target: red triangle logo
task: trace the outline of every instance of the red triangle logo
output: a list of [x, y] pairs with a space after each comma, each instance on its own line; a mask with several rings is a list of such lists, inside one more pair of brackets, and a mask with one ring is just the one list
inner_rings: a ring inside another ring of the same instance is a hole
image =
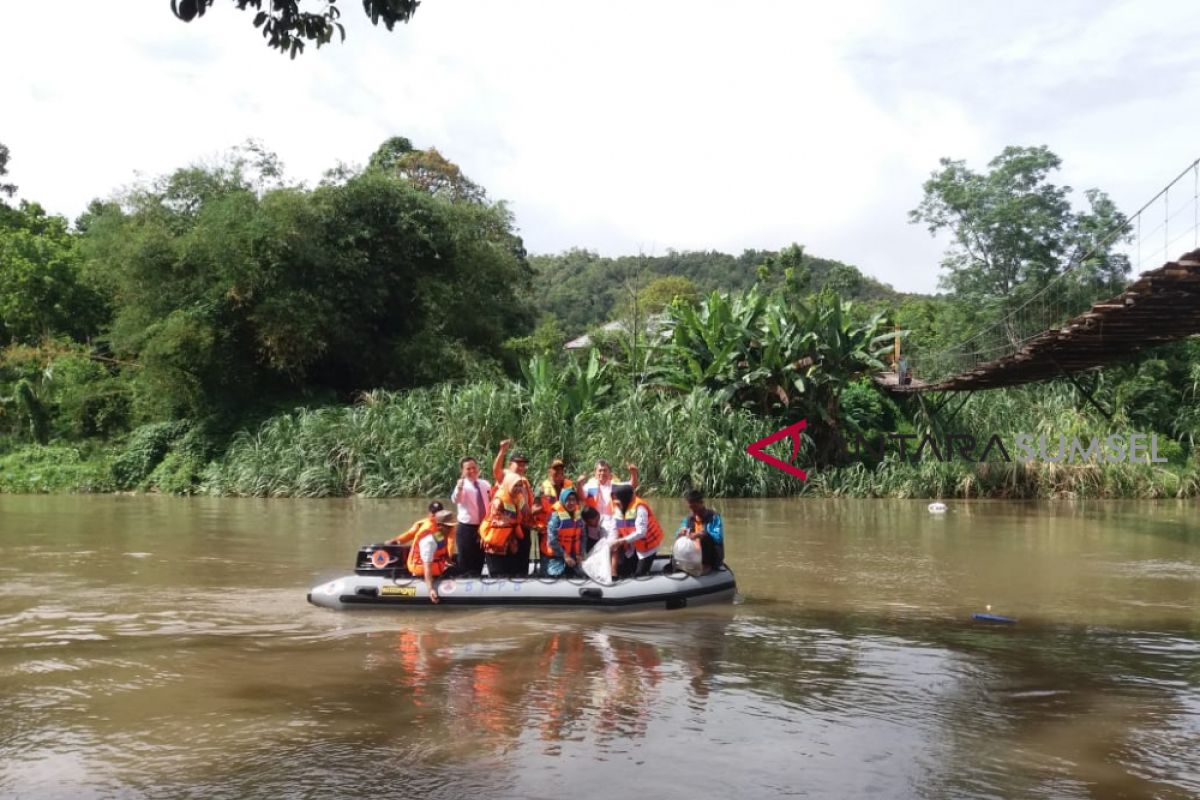
[[[754, 442], [747, 446], [746, 450], [754, 458], [770, 465], [802, 480], [807, 480], [807, 473], [803, 470], [790, 464], [797, 457], [800, 447], [800, 432], [806, 428], [806, 420], [802, 419], [798, 422], [781, 429], [770, 435]], [[765, 448], [787, 437], [791, 437], [793, 441], [792, 455], [787, 463], [765, 452]]]

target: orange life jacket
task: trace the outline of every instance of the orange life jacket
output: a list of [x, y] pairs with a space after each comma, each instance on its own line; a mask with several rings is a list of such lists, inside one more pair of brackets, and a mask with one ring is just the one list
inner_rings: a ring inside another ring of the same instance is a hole
[[664, 533], [648, 503], [641, 497], [635, 495], [634, 499], [623, 515], [616, 518], [615, 523], [618, 536], [626, 536], [634, 533], [636, 529], [636, 512], [639, 507], [644, 507], [647, 513], [648, 521], [646, 536], [633, 541], [634, 548], [641, 553], [652, 553], [657, 551], [664, 538]]
[[482, 548], [486, 554], [499, 555], [508, 554], [510, 538], [524, 539], [524, 532], [520, 524], [522, 505], [502, 486], [494, 488], [490, 511], [479, 527], [479, 532]]
[[[449, 556], [448, 551], [447, 538], [436, 525], [433, 529], [424, 530], [416, 536], [409, 551], [407, 562], [408, 571], [414, 576], [424, 577], [426, 565], [434, 578], [444, 574]], [[420, 554], [420, 542], [429, 535], [435, 538], [436, 547], [432, 561], [427, 565], [423, 561]]]
[[[559, 501], [552, 506], [552, 512], [558, 519], [558, 526], [557, 533], [560, 546], [563, 552], [563, 557], [569, 556], [579, 560], [581, 550], [582, 520], [576, 516], [572, 516]], [[542, 556], [548, 558], [555, 558], [559, 557], [551, 548], [549, 544], [549, 535], [542, 536], [540, 547]]]
[[603, 504], [599, 484], [595, 479], [590, 479], [585, 486], [583, 500], [585, 504], [595, 509], [602, 516], [615, 516], [615, 505], [612, 500], [611, 495], [611, 491], [617, 484], [616, 480], [609, 484], [609, 500], [607, 504]]
[[552, 480], [548, 478], [543, 480], [540, 489], [540, 496], [537, 500], [537, 506], [534, 511], [534, 525], [544, 531], [555, 506], [563, 490], [575, 488], [573, 482], [569, 479], [564, 479], [563, 487], [556, 491]]
[[[406, 531], [394, 538], [396, 544], [413, 546], [422, 533], [429, 530], [434, 530], [439, 527], [432, 513], [425, 518], [417, 521]], [[450, 536], [446, 538], [449, 555], [452, 559], [456, 554], [456, 548], [454, 537]]]

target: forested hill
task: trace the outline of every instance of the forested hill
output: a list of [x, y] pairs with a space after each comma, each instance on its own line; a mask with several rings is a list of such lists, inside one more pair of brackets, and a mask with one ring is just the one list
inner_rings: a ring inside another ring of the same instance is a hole
[[583, 249], [574, 249], [555, 255], [533, 255], [529, 259], [537, 274], [541, 311], [554, 313], [566, 333], [575, 334], [618, 317], [629, 303], [635, 285], [652, 310], [668, 301], [673, 291], [703, 296], [713, 290], [736, 291], [747, 289], [761, 279], [770, 285], [782, 281], [787, 270], [814, 292], [829, 287], [847, 299], [870, 301], [900, 301], [906, 296], [889, 286], [862, 274], [857, 268], [837, 261], [809, 256], [795, 245], [780, 251], [746, 250], [739, 256], [713, 251], [671, 251], [659, 256], [624, 256], [611, 259]]

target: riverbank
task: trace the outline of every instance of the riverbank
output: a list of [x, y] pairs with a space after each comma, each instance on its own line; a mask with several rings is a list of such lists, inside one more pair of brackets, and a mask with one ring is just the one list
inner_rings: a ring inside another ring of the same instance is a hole
[[[425, 497], [445, 495], [455, 476], [432, 471], [403, 474], [404, 465], [391, 462], [378, 451], [356, 450], [347, 442], [324, 448], [319, 452], [279, 452], [271, 459], [271, 438], [256, 438], [233, 448], [223, 457], [195, 468], [169, 452], [156, 462], [146, 461], [144, 478], [131, 488], [118, 478], [126, 452], [114, 447], [31, 446], [0, 456], [0, 492], [17, 494], [142, 492], [148, 493], [275, 497]], [[925, 462], [918, 465], [887, 461], [873, 467], [861, 464], [811, 472], [804, 484], [788, 476], [761, 475], [761, 494], [710, 492], [713, 496], [896, 499], [1042, 499], [1065, 498], [1146, 499], [1200, 497], [1200, 471], [1195, 464], [1094, 464]], [[652, 494], [678, 494], [668, 481], [678, 480], [665, 458], [642, 453], [638, 462], [643, 482]], [[727, 455], [747, 462], [737, 468], [750, 472], [771, 470], [740, 451]], [[447, 454], [445, 463], [458, 463]]]

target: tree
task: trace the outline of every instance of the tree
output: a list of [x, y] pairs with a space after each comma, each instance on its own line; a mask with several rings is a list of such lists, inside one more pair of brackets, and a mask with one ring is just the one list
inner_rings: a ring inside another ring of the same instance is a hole
[[[0, 143], [0, 178], [3, 178], [7, 173], [7, 165], [10, 155], [9, 149], [2, 143]], [[4, 183], [0, 182], [0, 195], [6, 195], [11, 198], [15, 193], [17, 188], [14, 184]]]
[[432, 147], [427, 150], [416, 150], [406, 137], [391, 137], [382, 144], [370, 158], [368, 167], [383, 171], [407, 181], [428, 194], [455, 202], [487, 203], [486, 190], [465, 176], [457, 165], [447, 159]]
[[1008, 147], [989, 163], [987, 173], [972, 172], [963, 161], [941, 160], [941, 167], [924, 185], [924, 200], [909, 214], [912, 223], [925, 223], [932, 235], [944, 230], [951, 232], [953, 243], [943, 259], [941, 285], [962, 299], [988, 308], [1011, 309], [1060, 273], [1067, 264], [1087, 258], [1104, 283], [1128, 271], [1128, 262], [1112, 252], [1114, 226], [1117, 230], [1126, 221], [1104, 193], [1093, 189], [1087, 193], [1090, 210], [1073, 214], [1069, 200], [1070, 187], [1053, 185], [1047, 178], [1062, 165], [1060, 158], [1045, 147]]
[[[343, 42], [345, 38], [344, 27], [339, 23], [340, 9], [336, 4], [337, 0], [325, 0], [325, 9], [315, 13], [300, 10], [301, 0], [266, 0], [267, 10], [263, 10], [264, 0], [233, 0], [239, 10], [256, 9], [253, 25], [260, 29], [269, 46], [293, 57], [304, 51], [305, 41], [314, 42], [318, 48], [332, 40], [335, 29]], [[397, 22], [408, 22], [420, 4], [420, 0], [363, 0], [364, 11], [375, 26], [382, 22], [390, 32]], [[203, 15], [217, 0], [171, 0], [171, 8], [176, 17], [188, 23]]]
[[[674, 303], [679, 302], [685, 305], [694, 306], [699, 302], [699, 290], [691, 280], [683, 276], [665, 276], [653, 280], [636, 292], [637, 315], [644, 324], [649, 316], [659, 314]], [[634, 298], [627, 293], [614, 310], [616, 318], [622, 320], [632, 319], [634, 315]]]
[[81, 281], [76, 237], [68, 231], [65, 218], [47, 215], [39, 204], [22, 201], [18, 208], [9, 210], [0, 221], [0, 340], [33, 344], [46, 337], [65, 335], [80, 341], [96, 333], [106, 318], [105, 305], [100, 296]]
[[115, 317], [108, 336], [118, 358], [139, 363], [135, 378], [135, 412], [145, 420], [197, 415], [224, 409], [239, 414], [262, 404], [307, 395], [350, 397], [375, 388], [400, 389], [491, 371], [514, 359], [502, 343], [532, 328], [526, 300], [531, 274], [504, 206], [449, 202], [379, 170], [368, 170], [340, 184], [308, 189], [284, 186], [260, 193], [237, 158], [224, 166], [184, 169], [129, 194], [119, 206], [93, 206], [83, 236], [89, 272], [114, 300]]

